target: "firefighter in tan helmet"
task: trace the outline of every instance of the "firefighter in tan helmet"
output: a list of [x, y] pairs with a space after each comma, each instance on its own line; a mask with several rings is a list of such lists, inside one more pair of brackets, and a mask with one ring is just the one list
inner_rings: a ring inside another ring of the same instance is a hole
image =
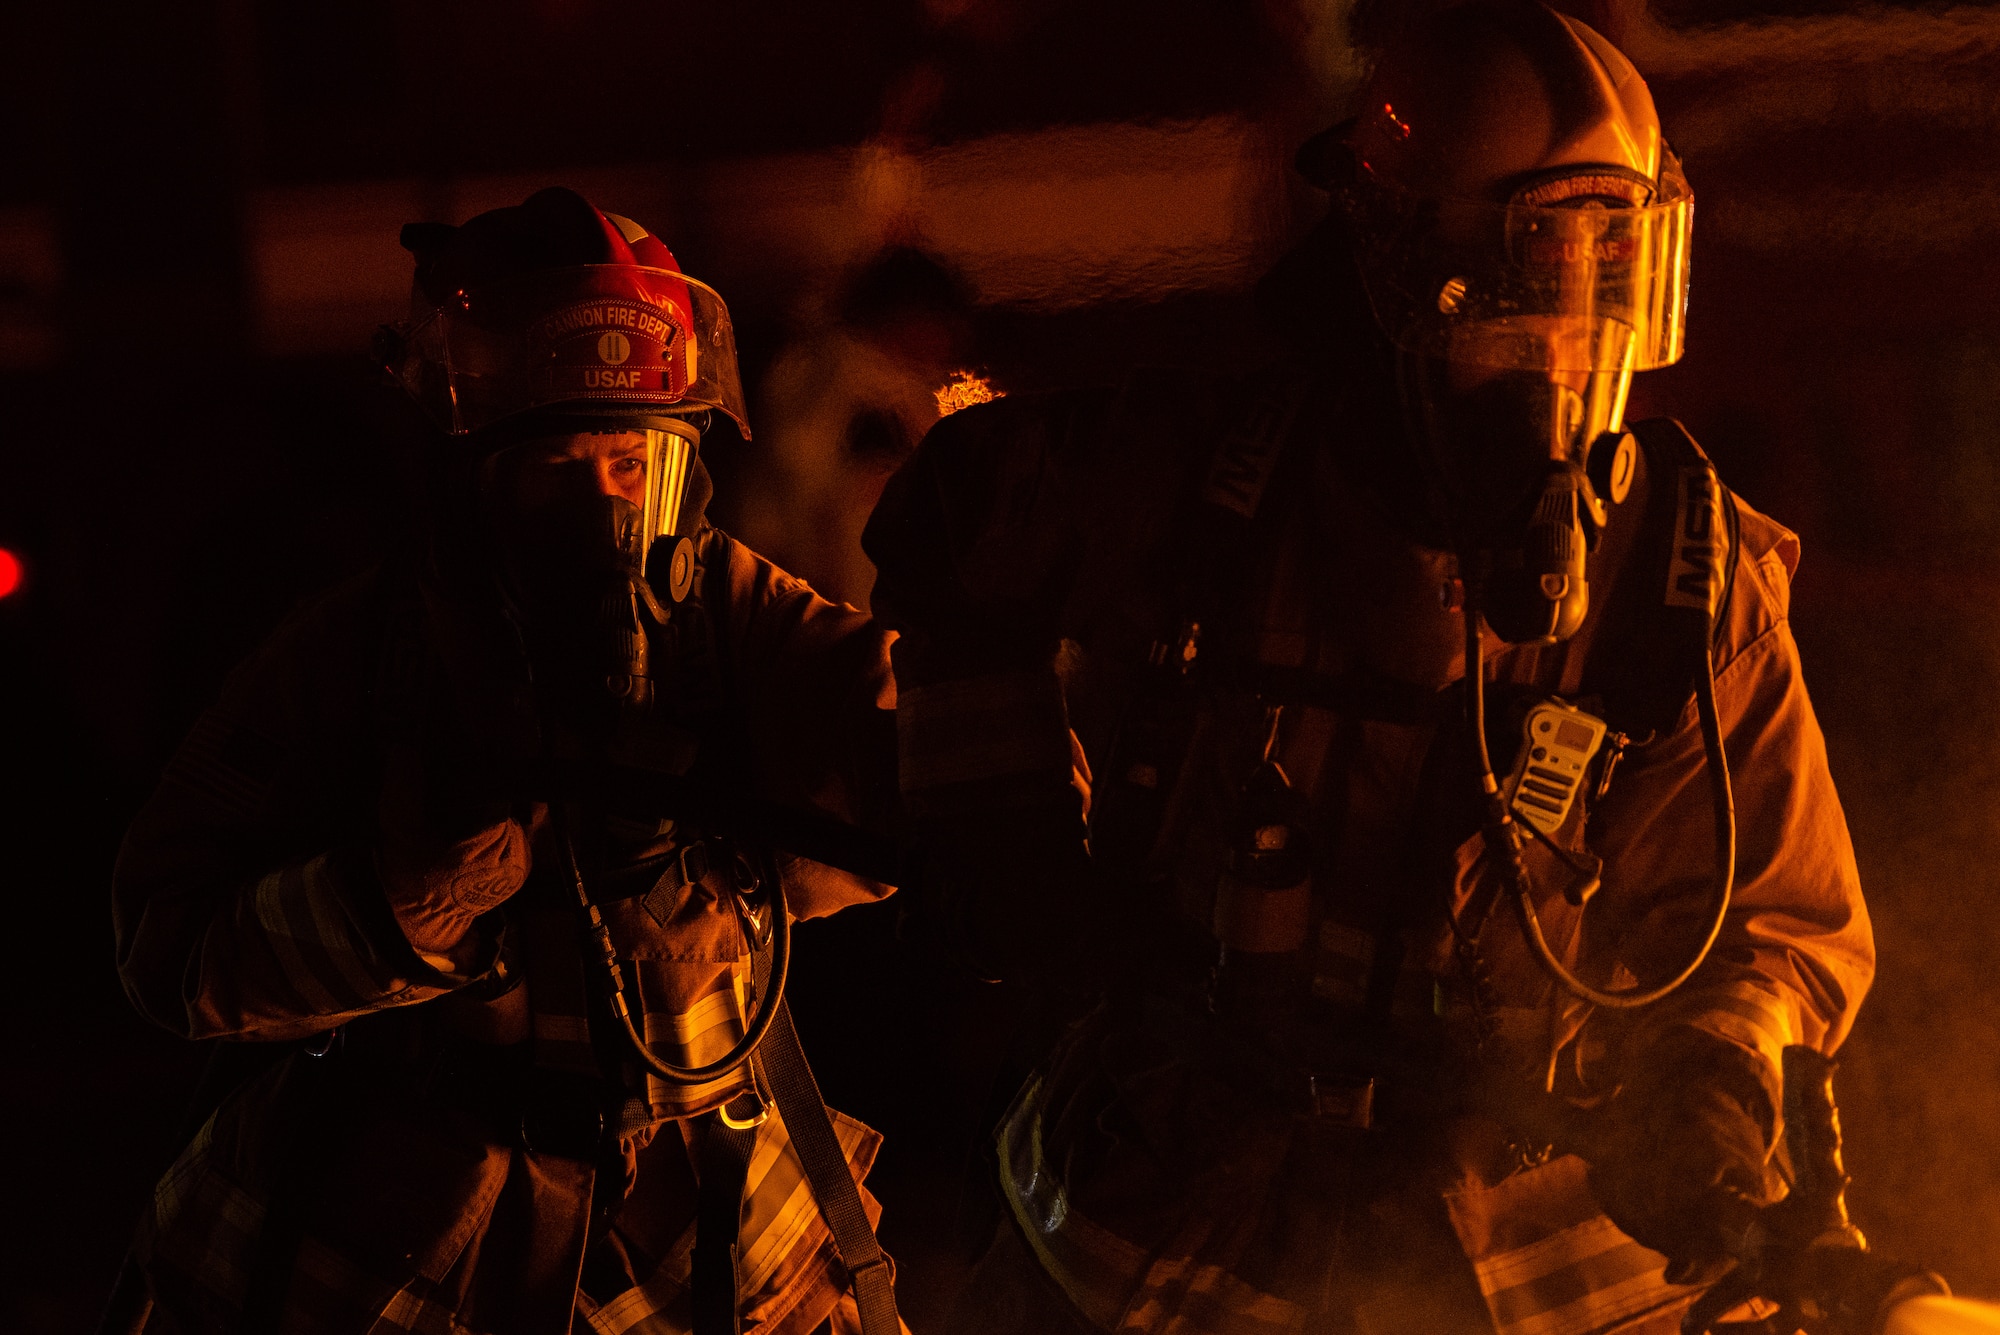
[[1670, 1332], [1700, 1287], [1757, 1252], [1788, 1045], [1836, 1049], [1872, 977], [1872, 942], [1848, 835], [1785, 615], [1797, 539], [1732, 495], [1678, 423], [1624, 421], [1631, 377], [1680, 357], [1693, 201], [1638, 73], [1600, 34], [1531, 0], [1496, 0], [1446, 10], [1415, 24], [1384, 52], [1355, 119], [1308, 145], [1299, 164], [1334, 200], [1328, 220], [1268, 278], [1261, 295], [1291, 350], [1243, 382], [1180, 369], [1134, 375], [1119, 392], [1015, 396], [944, 419], [886, 491], [865, 540], [879, 571], [873, 607], [895, 629], [903, 785], [922, 856], [908, 879], [934, 929], [977, 968], [1085, 1001], [1020, 1089], [994, 1138], [1004, 1218], [962, 1304], [962, 1331]]
[[126, 839], [115, 879], [119, 970], [136, 1006], [171, 1031], [269, 1057], [236, 1083], [159, 1185], [136, 1246], [161, 1328], [177, 1331], [479, 1332], [483, 1335], [837, 1330], [892, 1335], [900, 1328], [863, 1178], [877, 1149], [875, 1132], [822, 1106], [783, 1002], [790, 922], [882, 896], [881, 881], [811, 862], [812, 832], [835, 818], [885, 828], [896, 802], [886, 636], [858, 612], [832, 605], [708, 524], [700, 444], [718, 414], [745, 422], [727, 308], [641, 226], [552, 188], [464, 223], [405, 228], [417, 267], [411, 319], [384, 332], [380, 354], [428, 417], [429, 541], [302, 610], [238, 671], [183, 745]]

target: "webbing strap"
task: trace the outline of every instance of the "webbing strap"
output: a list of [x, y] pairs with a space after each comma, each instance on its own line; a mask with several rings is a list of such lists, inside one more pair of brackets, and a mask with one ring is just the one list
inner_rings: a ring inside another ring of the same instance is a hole
[[700, 1134], [696, 1237], [690, 1270], [693, 1335], [739, 1335], [741, 1324], [738, 1291], [738, 1265], [743, 1196], [756, 1136], [754, 1130], [730, 1128], [712, 1113], [703, 1118]]
[[819, 1090], [796, 1035], [787, 1005], [781, 1001], [776, 1018], [756, 1056], [822, 1215], [829, 1226], [857, 1302], [863, 1335], [898, 1335], [900, 1328], [888, 1263], [865, 1213], [847, 1156], [841, 1148]]

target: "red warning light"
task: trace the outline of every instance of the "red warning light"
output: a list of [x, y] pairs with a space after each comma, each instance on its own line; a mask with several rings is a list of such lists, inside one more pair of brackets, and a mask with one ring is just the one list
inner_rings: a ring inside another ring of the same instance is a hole
[[22, 582], [23, 569], [19, 558], [12, 552], [4, 548], [0, 548], [0, 598], [5, 598], [18, 590]]

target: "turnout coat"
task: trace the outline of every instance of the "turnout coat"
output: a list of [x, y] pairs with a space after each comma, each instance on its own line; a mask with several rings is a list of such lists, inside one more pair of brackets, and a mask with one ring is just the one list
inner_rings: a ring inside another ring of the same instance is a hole
[[[236, 673], [184, 743], [126, 838], [114, 881], [118, 965], [130, 998], [149, 1019], [190, 1038], [270, 1045], [284, 1056], [226, 1098], [157, 1186], [138, 1249], [159, 1305], [186, 1331], [237, 1329], [239, 1321], [290, 1332], [436, 1331], [547, 1335], [585, 1328], [604, 1334], [687, 1330], [700, 1126], [694, 1119], [745, 1092], [747, 1071], [692, 1089], [645, 1074], [592, 1024], [570, 901], [542, 813], [529, 814], [534, 865], [525, 889], [479, 922], [477, 958], [467, 967], [415, 953], [393, 918], [369, 855], [387, 755], [457, 703], [415, 575], [384, 569], [357, 579], [296, 616]], [[666, 716], [639, 763], [700, 778], [718, 758], [759, 797], [880, 825], [894, 801], [892, 695], [884, 635], [862, 613], [833, 605], [705, 522], [695, 534], [698, 576], [655, 653], [676, 665], [659, 684]], [[652, 1047], [682, 1065], [714, 1060], [742, 1034], [749, 963], [723, 855], [702, 856], [709, 829], [638, 806], [596, 825], [592, 878]], [[742, 1212], [738, 1277], [745, 1330], [801, 1335], [834, 1313], [836, 1329], [857, 1326], [835, 1250], [775, 1108], [756, 1132]], [[888, 887], [779, 854], [793, 916], [807, 919], [885, 895]], [[876, 1133], [835, 1112], [835, 1132], [858, 1181], [876, 1154]]]
[[[1689, 1295], [1663, 1281], [1663, 1258], [1621, 1234], [1592, 1199], [1575, 1129], [1672, 1028], [1689, 1026], [1743, 1050], [1762, 1070], [1775, 1109], [1785, 1046], [1838, 1047], [1872, 977], [1872, 941], [1853, 854], [1786, 616], [1797, 538], [1738, 500], [1729, 595], [1714, 637], [1715, 688], [1739, 823], [1735, 897], [1712, 954], [1684, 988], [1649, 1009], [1596, 1013], [1555, 986], [1531, 956], [1483, 851], [1464, 732], [1461, 617], [1447, 607], [1452, 559], [1400, 539], [1363, 486], [1368, 426], [1338, 385], [1288, 369], [1246, 384], [1142, 374], [1120, 391], [1012, 397], [945, 418], [886, 492], [866, 540], [880, 569], [875, 612], [910, 637], [955, 633], [940, 588], [1062, 642], [1049, 659], [900, 673], [902, 780], [914, 812], [974, 807], [1013, 782], [1063, 782], [1077, 744], [1093, 772], [1092, 854], [1119, 919], [1105, 952], [1127, 981], [1063, 1038], [1003, 1119], [996, 1145], [1001, 1185], [1026, 1251], [1092, 1327], [1122, 1332], [1479, 1331], [1534, 1335], [1672, 1329]], [[1602, 887], [1581, 911], [1561, 893], [1574, 874], [1540, 843], [1527, 846], [1540, 916], [1557, 951], [1599, 987], [1660, 982], [1687, 962], [1711, 916], [1716, 826], [1684, 645], [1659, 628], [1685, 469], [1700, 453], [1673, 422], [1641, 424], [1638, 478], [1590, 558], [1591, 612], [1579, 636], [1549, 648], [1487, 647], [1495, 767], [1504, 781], [1523, 727], [1510, 705], [1556, 695], [1607, 719], [1613, 732], [1555, 840], [1575, 864], [1602, 859]], [[1293, 782], [1313, 851], [1303, 1033], [1276, 1034], [1210, 1012], [1216, 930], [1245, 932], [1219, 900], [1245, 784], [1269, 747]]]

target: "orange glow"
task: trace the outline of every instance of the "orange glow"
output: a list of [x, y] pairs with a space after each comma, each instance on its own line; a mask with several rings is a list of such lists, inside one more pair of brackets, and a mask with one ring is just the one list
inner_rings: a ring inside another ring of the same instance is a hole
[[947, 416], [959, 410], [1006, 396], [1004, 392], [993, 389], [989, 380], [970, 370], [961, 369], [953, 373], [945, 385], [933, 391], [940, 417]]
[[4, 598], [18, 590], [22, 581], [22, 563], [11, 551], [0, 547], [0, 598]]

